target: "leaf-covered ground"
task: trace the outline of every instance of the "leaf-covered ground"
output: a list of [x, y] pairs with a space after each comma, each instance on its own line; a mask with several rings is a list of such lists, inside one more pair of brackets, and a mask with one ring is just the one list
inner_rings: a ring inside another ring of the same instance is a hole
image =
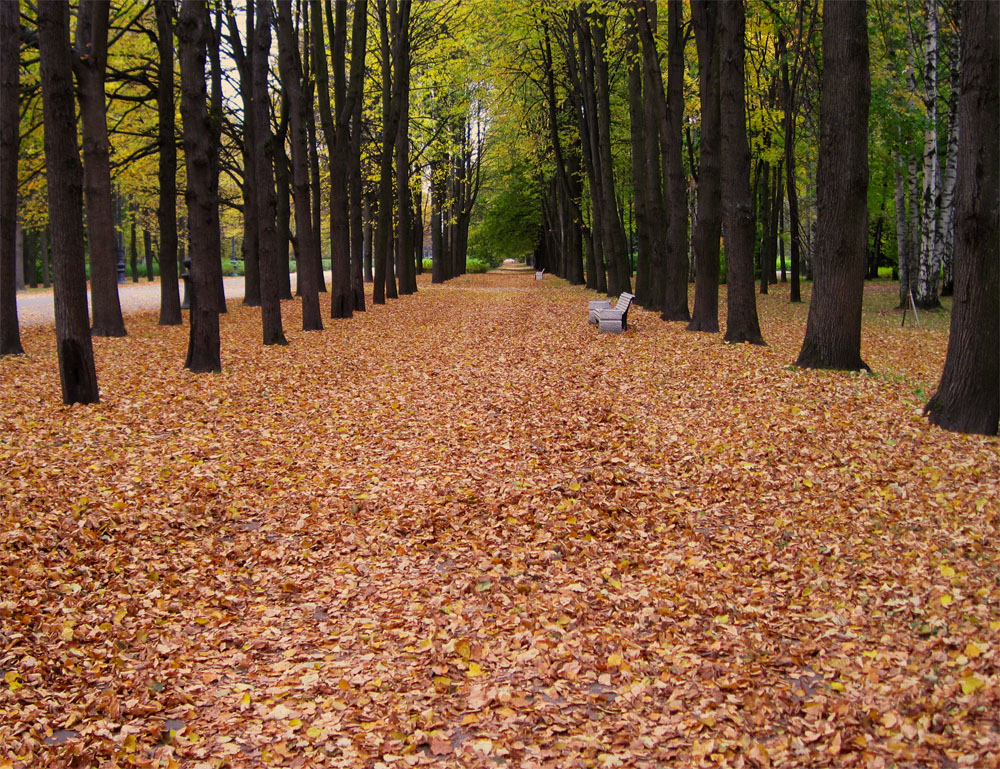
[[130, 317], [128, 338], [95, 340], [103, 402], [95, 407], [61, 407], [52, 328], [25, 329], [27, 356], [0, 362], [0, 767], [135, 766], [177, 767], [992, 766], [1000, 762], [1000, 555], [997, 551], [999, 446], [997, 440], [949, 434], [930, 426], [919, 412], [941, 372], [947, 319], [922, 316], [923, 329], [898, 329], [893, 287], [869, 288], [864, 355], [875, 376], [793, 369], [808, 307], [789, 305], [780, 287], [760, 303], [766, 348], [724, 345], [718, 335], [691, 334], [640, 309], [631, 310], [632, 331], [603, 336], [585, 322], [588, 293], [551, 278], [485, 275], [436, 286], [308, 335], [300, 332], [294, 303], [284, 304], [290, 348], [262, 348], [257, 311], [235, 306], [223, 320], [223, 374], [194, 376], [182, 370], [187, 329], [157, 329], [153, 312]]

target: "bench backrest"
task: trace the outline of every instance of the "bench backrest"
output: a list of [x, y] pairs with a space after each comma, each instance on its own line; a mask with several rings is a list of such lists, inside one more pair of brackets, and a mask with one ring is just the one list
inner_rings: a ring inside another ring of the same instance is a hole
[[631, 303], [635, 296], [624, 291], [619, 297], [616, 304], [615, 309], [624, 313], [629, 309]]

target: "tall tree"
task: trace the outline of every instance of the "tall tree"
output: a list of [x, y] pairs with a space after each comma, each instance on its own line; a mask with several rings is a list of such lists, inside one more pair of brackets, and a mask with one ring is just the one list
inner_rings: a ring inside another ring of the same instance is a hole
[[662, 318], [671, 321], [690, 321], [687, 297], [687, 264], [688, 242], [687, 215], [687, 186], [683, 166], [682, 146], [684, 63], [682, 26], [683, 8], [681, 0], [668, 0], [668, 62], [666, 112], [660, 116], [660, 135], [664, 185], [666, 193], [668, 222]]
[[869, 52], [865, 1], [825, 4], [822, 34], [823, 69], [821, 88], [820, 140], [817, 174], [817, 241], [813, 267], [814, 283], [805, 337], [796, 365], [805, 367], [855, 370], [867, 368], [860, 355], [862, 305], [867, 251], [868, 125], [870, 95]]
[[218, 150], [213, 143], [213, 130], [208, 113], [205, 69], [207, 50], [212, 32], [207, 4], [201, 0], [184, 0], [178, 19], [177, 28], [181, 74], [181, 103], [187, 183], [185, 195], [191, 251], [190, 284], [190, 336], [185, 367], [194, 372], [221, 371], [219, 310], [212, 267], [213, 262], [221, 263], [221, 240], [218, 209], [217, 183], [217, 168], [212, 159]]
[[694, 310], [687, 330], [718, 333], [718, 286], [720, 270], [721, 202], [720, 58], [718, 20], [719, 5], [712, 0], [691, 0], [692, 19], [698, 55], [701, 110], [701, 134], [698, 179], [697, 214], [693, 237], [696, 276]]
[[292, 5], [290, 1], [278, 3], [278, 66], [281, 73], [281, 86], [288, 98], [289, 131], [292, 147], [292, 191], [295, 198], [295, 236], [298, 241], [298, 290], [302, 297], [302, 331], [319, 331], [324, 327], [319, 307], [319, 288], [316, 284], [316, 261], [319, 257], [312, 222], [312, 202], [309, 195], [309, 152], [306, 134], [307, 125], [306, 100], [303, 91], [302, 61], [299, 56], [299, 45], [292, 22]]
[[962, 4], [961, 81], [958, 109], [958, 151], [955, 196], [955, 285], [948, 350], [939, 388], [925, 408], [931, 422], [952, 431], [997, 435], [1000, 413], [1000, 223], [1000, 73], [1000, 8], [996, 3], [967, 0]]
[[320, 258], [313, 229], [309, 183], [309, 159], [307, 143], [307, 109], [303, 85], [303, 76], [298, 44], [292, 20], [291, 0], [281, 0], [278, 4], [279, 66], [283, 89], [288, 98], [292, 161], [292, 181], [295, 209], [296, 235], [298, 242], [298, 288], [302, 298], [303, 331], [322, 330], [322, 322], [318, 294], [316, 261]]
[[280, 282], [278, 255], [276, 198], [274, 168], [276, 152], [275, 139], [271, 131], [269, 90], [268, 85], [271, 38], [271, 8], [269, 0], [257, 2], [253, 44], [252, 70], [253, 94], [253, 114], [255, 138], [259, 145], [255, 155], [255, 168], [257, 189], [258, 243], [259, 253], [263, 341], [264, 345], [287, 344], [282, 325], [280, 298]]
[[97, 403], [99, 396], [91, 333], [88, 322], [83, 227], [83, 171], [78, 151], [73, 76], [73, 54], [69, 40], [69, 5], [61, 2], [43, 2], [38, 4], [38, 27], [44, 124], [44, 140], [51, 241], [57, 347], [63, 403]]
[[93, 320], [92, 333], [98, 336], [124, 336], [126, 332], [118, 294], [116, 238], [110, 167], [110, 146], [108, 134], [105, 86], [110, 0], [82, 0], [78, 9], [73, 68], [77, 79], [83, 142], [84, 182], [87, 218], [87, 240], [89, 253]]
[[743, 0], [721, 0], [719, 4], [720, 76], [720, 115], [722, 163], [722, 211], [727, 271], [727, 327], [725, 337], [726, 342], [764, 344], [757, 315], [754, 276], [754, 252], [755, 229], [750, 182], [750, 153], [747, 135], [745, 101], [745, 17]]
[[367, 32], [368, 6], [367, 0], [356, 0], [354, 4], [354, 17], [352, 23], [352, 35], [350, 81], [348, 89], [348, 102], [351, 106], [348, 168], [350, 207], [351, 259], [351, 278], [354, 311], [366, 311], [364, 287], [365, 278], [364, 271], [365, 245], [364, 188], [361, 162], [362, 146], [364, 141], [363, 102]]
[[921, 234], [916, 300], [918, 306], [928, 309], [940, 306], [939, 293], [940, 264], [937, 259], [936, 238], [937, 213], [940, 202], [940, 170], [938, 157], [937, 122], [938, 76], [938, 39], [937, 0], [924, 0], [926, 30], [924, 38], [923, 85], [923, 96], [927, 121], [924, 133], [923, 179], [920, 216]]
[[23, 354], [16, 305], [16, 236], [19, 127], [20, 116], [18, 106], [19, 90], [19, 7], [17, 3], [5, 2], [0, 4], [0, 355]]

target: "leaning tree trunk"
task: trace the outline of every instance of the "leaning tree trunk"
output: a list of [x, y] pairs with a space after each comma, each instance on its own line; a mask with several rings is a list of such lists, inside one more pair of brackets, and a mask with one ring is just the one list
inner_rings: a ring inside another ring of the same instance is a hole
[[77, 80], [83, 143], [84, 177], [93, 323], [91, 332], [97, 336], [113, 337], [126, 335], [117, 286], [117, 254], [110, 165], [110, 153], [105, 95], [105, 77], [110, 0], [82, 0], [78, 13], [73, 65]]
[[820, 140], [817, 173], [817, 220], [816, 249], [813, 264], [814, 282], [805, 337], [797, 362], [801, 367], [855, 370], [868, 368], [860, 355], [862, 306], [867, 247], [868, 123], [870, 88], [868, 42], [865, 1], [826, 4], [822, 36], [823, 72], [821, 84]]
[[307, 110], [303, 88], [303, 75], [297, 40], [291, 17], [291, 3], [278, 2], [279, 65], [283, 89], [288, 97], [292, 160], [292, 184], [294, 197], [296, 233], [299, 256], [297, 267], [298, 289], [302, 299], [303, 331], [323, 329], [318, 293], [316, 263], [318, 259], [317, 243], [314, 236], [309, 185], [309, 158], [307, 142]]
[[923, 178], [920, 219], [921, 223], [921, 242], [916, 299], [917, 306], [927, 309], [939, 307], [939, 281], [940, 265], [937, 261], [936, 238], [937, 211], [940, 202], [939, 195], [940, 171], [938, 157], [937, 130], [937, 54], [938, 40], [937, 17], [937, 0], [925, 0], [926, 32], [924, 43], [924, 101], [927, 124], [924, 135]]
[[720, 269], [721, 203], [720, 67], [719, 32], [717, 18], [719, 7], [713, 0], [691, 0], [692, 18], [698, 53], [702, 127], [698, 180], [697, 217], [692, 240], [695, 257], [696, 277], [694, 311], [687, 330], [718, 333], [718, 289]]
[[38, 31], [44, 126], [44, 142], [54, 285], [54, 303], [58, 358], [63, 400], [65, 404], [98, 402], [99, 396], [91, 333], [88, 322], [82, 201], [83, 191], [83, 171], [77, 148], [77, 126], [74, 96], [72, 53], [69, 41], [69, 4], [60, 2], [43, 2], [38, 4]]
[[997, 435], [1000, 415], [1000, 223], [997, 201], [1000, 197], [1000, 96], [1000, 6], [996, 3], [967, 0], [962, 5], [961, 82], [958, 109], [958, 130], [961, 141], [958, 152], [955, 198], [955, 287], [948, 349], [940, 386], [925, 408], [931, 422], [951, 431]]
[[3, 1], [0, 5], [0, 355], [23, 354], [16, 305], [16, 243], [17, 193], [19, 140], [19, 4]]
[[216, 151], [212, 139], [213, 130], [208, 116], [205, 74], [206, 53], [211, 33], [207, 4], [196, 0], [184, 0], [178, 19], [177, 30], [181, 71], [181, 110], [183, 126], [187, 188], [185, 195], [190, 243], [190, 336], [185, 368], [197, 373], [221, 371], [219, 312], [212, 266], [213, 262], [221, 262], [221, 240], [218, 210], [217, 184], [212, 181], [215, 167], [212, 158]]
[[256, 167], [258, 231], [263, 341], [264, 345], [287, 344], [282, 325], [280, 298], [280, 281], [277, 236], [277, 219], [274, 168], [275, 152], [275, 139], [270, 130], [270, 103], [268, 87], [269, 57], [271, 42], [270, 19], [270, 2], [258, 2], [254, 33], [252, 65], [253, 77], [253, 116], [256, 138], [260, 145], [255, 153]]
[[755, 231], [750, 184], [750, 156], [745, 117], [745, 19], [743, 0], [722, 0], [719, 5], [719, 35], [721, 50], [720, 77], [720, 118], [722, 154], [726, 161], [722, 166], [722, 212], [725, 235], [727, 275], [727, 326], [725, 342], [763, 344], [757, 313], [754, 279], [754, 247]]

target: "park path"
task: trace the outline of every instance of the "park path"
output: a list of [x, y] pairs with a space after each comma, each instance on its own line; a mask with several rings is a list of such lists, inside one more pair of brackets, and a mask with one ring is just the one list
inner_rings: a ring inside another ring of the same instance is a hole
[[[50, 289], [41, 291], [26, 291], [17, 293], [17, 308], [19, 321], [22, 326], [34, 326], [54, 322], [54, 308], [53, 291]], [[144, 281], [139, 283], [127, 283], [119, 285], [119, 295], [123, 313], [158, 309], [160, 304], [160, 281], [148, 282]], [[224, 288], [227, 299], [242, 299], [245, 291], [244, 277], [224, 277]], [[292, 273], [292, 291], [296, 290], [296, 275]], [[330, 281], [330, 271], [326, 272], [326, 280]]]

